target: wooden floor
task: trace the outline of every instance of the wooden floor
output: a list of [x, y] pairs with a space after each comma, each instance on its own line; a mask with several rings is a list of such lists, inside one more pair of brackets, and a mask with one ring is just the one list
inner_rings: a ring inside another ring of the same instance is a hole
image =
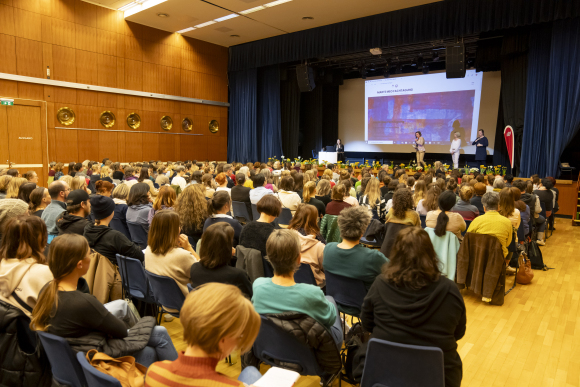
[[[465, 337], [458, 342], [458, 350], [463, 360], [463, 387], [497, 386], [521, 387], [528, 386], [580, 386], [580, 317], [579, 313], [580, 291], [580, 227], [572, 227], [569, 219], [556, 219], [556, 232], [547, 240], [546, 247], [541, 247], [545, 264], [555, 269], [545, 272], [535, 270], [532, 285], [519, 285], [507, 295], [503, 306], [489, 306], [473, 295], [465, 293], [464, 297], [467, 310], [467, 331]], [[182, 339], [182, 328], [178, 320], [163, 324], [167, 328], [178, 350], [183, 350], [185, 345]], [[233, 366], [220, 361], [218, 371], [236, 378], [240, 372], [239, 354], [232, 355]], [[319, 387], [319, 377], [301, 377], [295, 387]], [[506, 280], [512, 285], [513, 275]]]

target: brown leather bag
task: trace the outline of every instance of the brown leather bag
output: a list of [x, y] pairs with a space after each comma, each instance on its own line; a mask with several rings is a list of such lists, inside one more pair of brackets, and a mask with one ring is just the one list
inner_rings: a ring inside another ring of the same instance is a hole
[[98, 352], [95, 348], [87, 352], [86, 357], [90, 364], [98, 370], [117, 379], [123, 387], [143, 387], [147, 368], [142, 365], [135, 362], [135, 358], [131, 356], [126, 356], [115, 359], [103, 353]]
[[523, 252], [519, 255], [518, 261], [519, 267], [516, 276], [516, 282], [520, 284], [530, 284], [534, 276], [533, 271], [531, 267], [531, 260], [527, 259], [527, 255]]

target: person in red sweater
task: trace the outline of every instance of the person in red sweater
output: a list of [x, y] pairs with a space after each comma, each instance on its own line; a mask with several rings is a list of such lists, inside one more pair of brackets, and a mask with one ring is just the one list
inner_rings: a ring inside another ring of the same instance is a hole
[[177, 360], [157, 362], [148, 367], [145, 383], [145, 387], [189, 387], [194, 386], [217, 387], [244, 387], [244, 383], [251, 385], [263, 375], [254, 367], [245, 367], [237, 381], [216, 371], [217, 363], [238, 348], [244, 353], [250, 350], [258, 334], [260, 326], [260, 318], [251, 303], [236, 286], [218, 283], [210, 283], [201, 286], [187, 296], [180, 312], [180, 318], [184, 331], [184, 340], [188, 346], [184, 352], [179, 352]]

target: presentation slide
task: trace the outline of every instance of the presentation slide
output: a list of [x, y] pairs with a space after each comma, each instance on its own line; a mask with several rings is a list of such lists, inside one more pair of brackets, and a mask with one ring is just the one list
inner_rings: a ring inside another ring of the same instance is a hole
[[440, 73], [394, 78], [370, 80], [365, 81], [365, 141], [369, 144], [414, 144], [415, 131], [420, 131], [425, 140], [425, 145], [442, 145], [451, 144], [454, 132], [459, 132], [463, 145], [470, 145], [477, 135], [483, 74], [468, 69], [465, 78], [447, 79], [445, 73]]

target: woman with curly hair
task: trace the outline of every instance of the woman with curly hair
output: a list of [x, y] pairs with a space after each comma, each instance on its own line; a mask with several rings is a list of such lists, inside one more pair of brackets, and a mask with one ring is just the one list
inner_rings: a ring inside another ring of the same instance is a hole
[[207, 201], [205, 197], [205, 188], [199, 184], [195, 184], [186, 187], [184, 191], [179, 196], [174, 206], [174, 210], [179, 216], [182, 233], [188, 236], [191, 245], [195, 247], [203, 232], [203, 228], [208, 215]]
[[413, 197], [409, 189], [403, 188], [398, 190], [394, 193], [392, 201], [393, 206], [388, 213], [385, 220], [385, 223], [397, 223], [420, 227], [421, 224], [419, 216], [413, 209], [414, 204], [413, 201]]

